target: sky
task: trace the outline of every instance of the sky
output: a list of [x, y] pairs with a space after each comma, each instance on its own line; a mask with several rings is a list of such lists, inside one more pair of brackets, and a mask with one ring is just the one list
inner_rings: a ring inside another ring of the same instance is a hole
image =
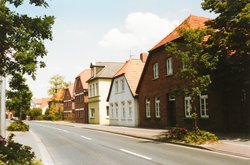
[[190, 15], [194, 15], [212, 18], [215, 18], [215, 15], [201, 9], [201, 5], [202, 0], [113, 0], [48, 0], [49, 8], [34, 7], [26, 3], [17, 9], [13, 8], [14, 11], [33, 16], [53, 15], [56, 19], [52, 29], [53, 33], [53, 41], [44, 41], [48, 52], [47, 56], [42, 59], [46, 64], [46, 68], [38, 69], [35, 82], [27, 76], [28, 85], [33, 93], [33, 97], [38, 98], [48, 97], [49, 79], [56, 74], [63, 76], [66, 82], [74, 82], [75, 77], [83, 70], [89, 67], [91, 62], [124, 62], [132, 56], [138, 59], [140, 53], [148, 51], [162, 39], [166, 36], [186, 18]]

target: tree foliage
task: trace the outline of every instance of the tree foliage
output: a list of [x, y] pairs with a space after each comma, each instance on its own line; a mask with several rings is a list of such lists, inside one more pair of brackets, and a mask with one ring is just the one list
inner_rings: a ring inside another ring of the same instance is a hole
[[227, 87], [228, 89], [238, 87], [242, 88], [243, 91], [249, 88], [250, 82], [250, 39], [250, 35], [249, 31], [250, 27], [250, 5], [249, 0], [223, 0], [219, 1], [215, 0], [205, 0], [202, 4], [203, 9], [218, 14], [216, 18], [206, 23], [209, 28], [213, 29], [213, 32], [210, 36], [207, 43], [207, 52], [211, 54], [217, 54], [219, 61], [217, 68], [217, 77], [223, 86], [228, 85]]
[[[23, 74], [28, 73], [26, 74], [31, 75], [35, 79], [35, 73], [38, 67], [45, 67], [45, 63], [41, 60], [47, 53], [46, 49], [44, 45], [44, 41], [48, 39], [52, 41], [52, 33], [51, 29], [54, 22], [54, 16], [42, 16], [31, 17], [26, 14], [20, 14], [14, 11], [11, 11], [10, 6], [15, 5], [13, 6], [18, 7], [23, 4], [23, 0], [1, 0], [0, 3], [0, 67], [0, 76], [8, 74], [15, 74], [15, 72], [19, 72]], [[48, 4], [43, 0], [29, 0], [30, 4], [37, 6], [48, 7]]]
[[6, 106], [9, 110], [14, 111], [15, 111], [15, 114], [19, 114], [19, 120], [22, 120], [22, 113], [30, 109], [30, 102], [32, 97], [32, 93], [29, 88], [27, 84], [26, 83], [26, 79], [19, 73], [15, 73], [17, 74], [14, 74], [9, 83], [10, 90], [7, 91], [6, 94], [7, 97]]
[[67, 87], [69, 83], [67, 83], [64, 81], [64, 77], [60, 75], [57, 74], [57, 75], [52, 76], [49, 81], [50, 85], [48, 92], [48, 94], [54, 98], [55, 98], [57, 93], [61, 90], [62, 90], [66, 87]]
[[205, 51], [206, 47], [205, 48], [206, 37], [210, 32], [210, 30], [203, 28], [199, 28], [195, 29], [179, 29], [180, 36], [183, 36], [176, 42], [170, 42], [166, 47], [166, 51], [171, 55], [181, 61], [182, 67], [177, 74], [177, 78], [180, 78], [186, 82], [182, 87], [181, 91], [186, 96], [191, 96], [191, 108], [194, 120], [194, 128], [198, 130], [198, 117], [197, 113], [199, 96], [208, 91], [208, 87], [211, 83], [211, 79], [210, 75], [211, 71], [215, 69], [217, 64], [218, 60], [215, 56], [210, 54]]

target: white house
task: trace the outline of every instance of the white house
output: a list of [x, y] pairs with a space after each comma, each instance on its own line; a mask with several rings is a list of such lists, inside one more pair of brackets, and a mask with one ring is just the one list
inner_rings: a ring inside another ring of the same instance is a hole
[[110, 89], [109, 94], [107, 100], [109, 102], [110, 120], [110, 125], [114, 125], [134, 127], [138, 126], [139, 120], [139, 114], [138, 109], [139, 111], [137, 96], [135, 92], [142, 72], [145, 62], [147, 58], [147, 54], [141, 54], [140, 59], [131, 59], [127, 61], [121, 69], [117, 72], [112, 80]]

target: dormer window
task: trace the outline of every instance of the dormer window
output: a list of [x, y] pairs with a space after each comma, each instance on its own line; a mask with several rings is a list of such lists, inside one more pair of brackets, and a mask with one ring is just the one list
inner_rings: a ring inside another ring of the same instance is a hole
[[95, 77], [96, 75], [96, 67], [92, 67], [94, 68], [91, 68], [91, 77]]

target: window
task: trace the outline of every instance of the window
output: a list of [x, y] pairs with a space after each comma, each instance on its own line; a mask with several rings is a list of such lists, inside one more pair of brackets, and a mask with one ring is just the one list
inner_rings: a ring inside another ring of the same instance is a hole
[[99, 87], [97, 82], [96, 84], [96, 96], [100, 95], [99, 94]]
[[106, 106], [106, 116], [109, 116], [109, 106]]
[[122, 102], [122, 117], [125, 118], [126, 116], [125, 103], [126, 102]]
[[184, 99], [184, 103], [185, 109], [184, 107], [185, 111], [185, 117], [189, 118], [192, 117], [191, 112], [191, 97], [185, 97]]
[[92, 67], [94, 68], [91, 68], [91, 77], [95, 77], [96, 75], [96, 67]]
[[115, 81], [115, 91], [117, 94], [119, 90], [118, 81]]
[[89, 90], [88, 94], [89, 92], [89, 97], [92, 97], [92, 94], [91, 96], [92, 92], [92, 88], [91, 90], [92, 87], [90, 83], [89, 86]]
[[95, 114], [95, 110], [96, 109], [92, 108], [90, 110], [90, 118], [94, 118]]
[[207, 95], [203, 95], [201, 96], [200, 97], [200, 114], [202, 118], [208, 118], [209, 117], [208, 112], [208, 96]]
[[130, 101], [128, 101], [128, 106], [129, 110], [128, 108], [129, 112], [128, 110], [129, 116], [128, 114], [129, 118], [132, 118], [132, 102]]
[[151, 117], [150, 112], [150, 99], [148, 98], [146, 98], [146, 117], [149, 118]]
[[113, 117], [113, 113], [114, 115], [113, 108], [113, 104], [110, 104], [110, 115], [112, 119]]
[[155, 97], [155, 112], [156, 118], [160, 118], [160, 101], [159, 97]]
[[118, 118], [118, 103], [115, 103], [115, 108], [116, 118]]
[[121, 88], [123, 92], [125, 90], [125, 86], [124, 79], [121, 79]]
[[154, 79], [155, 79], [159, 78], [158, 65], [158, 63], [155, 63], [153, 66]]
[[166, 61], [166, 67], [167, 75], [172, 75], [173, 73], [172, 62], [172, 58], [168, 58]]
[[182, 62], [182, 68], [183, 72], [185, 69], [186, 71], [188, 67], [187, 62], [183, 61]]
[[96, 83], [92, 84], [92, 88], [93, 94], [91, 95], [96, 96], [95, 89], [95, 84]]

